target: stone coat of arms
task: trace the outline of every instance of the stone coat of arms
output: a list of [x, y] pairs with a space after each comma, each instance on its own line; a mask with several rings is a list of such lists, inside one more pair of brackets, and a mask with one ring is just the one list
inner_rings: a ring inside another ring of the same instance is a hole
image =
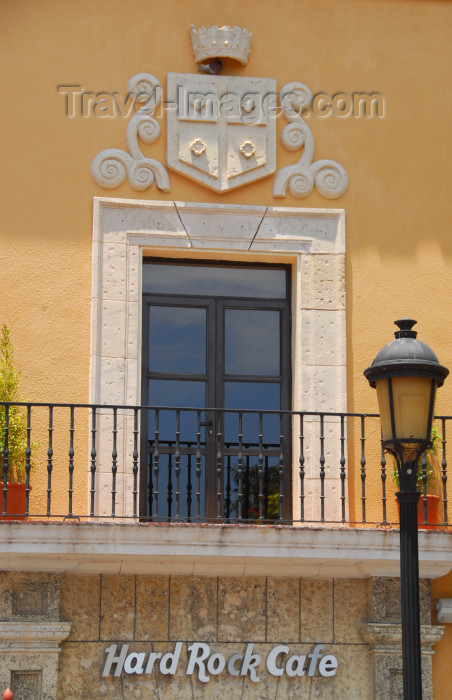
[[[339, 198], [348, 188], [348, 176], [343, 167], [332, 160], [313, 161], [314, 141], [311, 131], [302, 117], [303, 110], [308, 109], [312, 101], [312, 94], [304, 84], [296, 82], [286, 84], [278, 94], [275, 79], [227, 75], [219, 75], [223, 67], [221, 58], [234, 59], [246, 66], [251, 48], [251, 35], [246, 29], [214, 26], [197, 30], [192, 25], [191, 36], [195, 60], [201, 63], [200, 69], [205, 75], [173, 73], [167, 74], [167, 94], [164, 106], [167, 118], [167, 167], [217, 192], [221, 193], [271, 175], [277, 170], [276, 153], [276, 120], [279, 113], [289, 121], [281, 132], [281, 143], [288, 151], [303, 150], [298, 162], [277, 171], [273, 183], [273, 197], [284, 197], [288, 188], [295, 197], [306, 197], [315, 188], [326, 198]], [[161, 128], [156, 116], [162, 100], [162, 91], [160, 81], [152, 74], [142, 73], [130, 79], [127, 86], [128, 94], [139, 95], [143, 106], [130, 118], [126, 135], [128, 150], [106, 149], [94, 158], [91, 169], [95, 183], [108, 188], [118, 187], [127, 178], [133, 189], [146, 190], [154, 183], [163, 191], [170, 191], [170, 179], [166, 167], [157, 160], [145, 156], [138, 142], [151, 143], [160, 138]]]

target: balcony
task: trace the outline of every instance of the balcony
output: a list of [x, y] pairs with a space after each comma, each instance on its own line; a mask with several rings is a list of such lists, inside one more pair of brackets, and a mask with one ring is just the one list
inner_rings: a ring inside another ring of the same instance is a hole
[[[398, 520], [395, 498], [394, 463], [381, 452], [378, 414], [293, 412], [135, 406], [31, 403], [5, 404], [2, 443], [3, 508], [0, 523], [0, 547], [6, 568], [49, 569], [53, 567], [82, 571], [151, 571], [213, 571], [269, 572], [320, 573], [355, 570], [355, 575], [398, 575]], [[446, 453], [449, 416], [437, 416], [435, 422], [440, 438], [436, 455], [423, 455], [419, 483], [425, 497], [433, 484], [439, 511], [437, 524], [431, 523], [426, 498], [422, 499], [420, 518], [421, 574], [432, 576], [449, 570], [449, 491]], [[26, 427], [25, 462], [25, 502], [20, 511], [11, 513], [12, 486], [8, 485], [14, 439], [11, 416], [19, 410]]]

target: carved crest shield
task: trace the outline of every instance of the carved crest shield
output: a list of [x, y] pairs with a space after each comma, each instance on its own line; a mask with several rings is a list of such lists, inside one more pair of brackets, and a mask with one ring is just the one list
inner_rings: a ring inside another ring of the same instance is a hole
[[167, 163], [169, 167], [217, 192], [223, 192], [262, 178], [274, 173], [276, 169], [276, 81], [271, 79], [169, 73], [167, 77]]

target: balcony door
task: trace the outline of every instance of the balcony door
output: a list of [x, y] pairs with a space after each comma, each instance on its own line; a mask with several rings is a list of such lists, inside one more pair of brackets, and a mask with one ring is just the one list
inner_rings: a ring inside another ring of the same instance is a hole
[[[152, 259], [143, 263], [143, 317], [142, 404], [160, 409], [147, 411], [142, 432], [142, 452], [146, 455], [141, 474], [141, 514], [152, 519], [255, 519], [259, 515], [265, 519], [279, 518], [280, 488], [284, 481], [284, 513], [290, 509], [290, 466], [287, 453], [290, 441], [287, 423], [277, 412], [290, 408], [290, 339], [289, 268], [282, 266], [253, 266], [203, 263], [165, 262]], [[284, 455], [281, 443], [282, 431], [284, 435]], [[287, 460], [283, 475], [281, 464]]]

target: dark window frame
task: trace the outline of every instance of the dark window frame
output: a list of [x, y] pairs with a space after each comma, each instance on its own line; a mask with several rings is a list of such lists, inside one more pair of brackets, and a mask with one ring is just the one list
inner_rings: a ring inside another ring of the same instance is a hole
[[[165, 265], [216, 266], [232, 268], [284, 269], [286, 277], [286, 294], [285, 299], [183, 294], [160, 294], [156, 292], [143, 292], [142, 299], [143, 322], [142, 327], [142, 406], [155, 405], [148, 392], [149, 380], [156, 379], [199, 380], [207, 383], [206, 422], [212, 421], [212, 430], [206, 432], [205, 441], [206, 447], [205, 494], [205, 519], [218, 518], [218, 482], [215, 466], [216, 438], [218, 427], [214, 412], [209, 415], [208, 408], [223, 408], [225, 382], [280, 383], [280, 411], [291, 411], [291, 266], [282, 264], [271, 265], [260, 263], [255, 265], [247, 262], [196, 260], [145, 258], [143, 264], [147, 262]], [[169, 372], [151, 372], [148, 367], [149, 347], [149, 306], [205, 307], [208, 321], [206, 374], [192, 374]], [[249, 309], [278, 310], [281, 318], [280, 331], [280, 375], [252, 375], [226, 374], [224, 365], [225, 345], [225, 310], [230, 309]], [[292, 507], [291, 422], [288, 413], [283, 416], [284, 446], [284, 519], [290, 520]], [[149, 517], [149, 482], [148, 465], [149, 447], [147, 432], [147, 420], [144, 410], [141, 434], [142, 462], [140, 473], [140, 512], [145, 519]]]

